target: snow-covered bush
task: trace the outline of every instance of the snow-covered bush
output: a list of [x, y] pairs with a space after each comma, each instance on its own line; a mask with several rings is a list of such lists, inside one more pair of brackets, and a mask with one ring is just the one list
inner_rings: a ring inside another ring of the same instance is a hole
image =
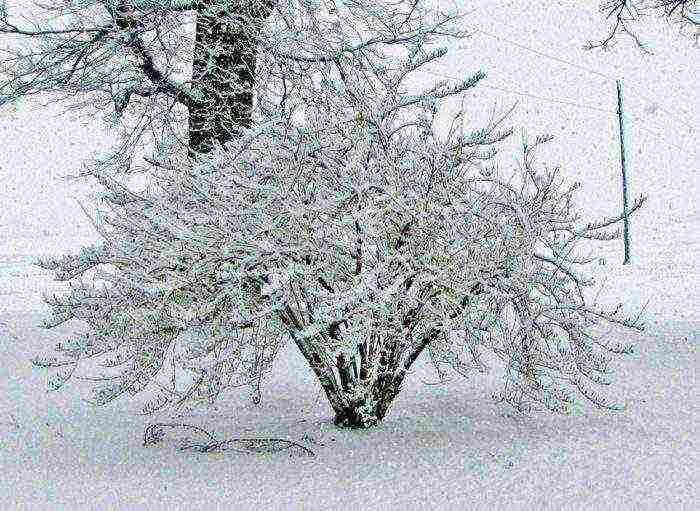
[[[516, 170], [520, 183], [505, 178], [495, 165], [482, 165], [497, 156], [493, 146], [510, 135], [510, 130], [497, 131], [503, 118], [492, 120], [486, 128], [457, 135], [454, 120], [446, 140], [438, 140], [431, 128], [439, 99], [471, 88], [485, 75], [480, 72], [451, 89], [445, 82], [418, 96], [404, 96], [398, 86], [411, 71], [446, 54], [444, 47], [419, 56], [424, 41], [419, 38], [394, 72], [349, 59], [323, 63], [321, 85], [302, 75], [290, 78], [299, 92], [290, 101], [262, 111], [262, 120], [210, 154], [194, 160], [178, 144], [160, 146], [152, 173], [157, 190], [138, 194], [104, 173], [96, 176], [110, 192], [100, 227], [106, 242], [84, 250], [80, 255], [39, 262], [40, 267], [55, 269], [59, 280], [75, 278], [96, 267], [96, 278], [111, 283], [100, 286], [83, 284], [66, 297], [46, 299], [55, 309], [49, 328], [74, 317], [88, 322], [89, 332], [58, 347], [67, 360], [36, 359], [36, 365], [69, 368], [60, 372], [54, 386], [61, 386], [84, 359], [100, 356], [116, 370], [96, 391], [95, 403], [105, 403], [125, 393], [136, 394], [152, 383], [160, 392], [144, 411], [151, 412], [168, 404], [212, 400], [230, 385], [252, 384], [259, 399], [259, 383], [283, 343], [291, 339], [309, 363], [334, 410], [336, 425], [370, 427], [384, 418], [412, 364], [427, 347], [436, 365], [446, 363], [462, 374], [486, 370], [480, 355], [487, 350], [503, 360], [509, 376], [499, 398], [523, 410], [536, 402], [554, 411], [567, 411], [576, 390], [598, 406], [616, 409], [592, 389], [589, 382], [605, 384], [609, 361], [600, 350], [619, 353], [629, 348], [592, 337], [589, 328], [602, 319], [636, 328], [635, 323], [586, 305], [581, 287], [590, 284], [575, 268], [590, 262], [571, 255], [574, 245], [584, 239], [612, 239], [615, 235], [605, 231], [622, 217], [580, 225], [572, 209], [573, 186], [558, 179], [559, 171], [538, 170], [534, 164], [533, 148], [550, 139], [545, 136], [524, 147], [524, 165]], [[303, 103], [309, 128], [301, 129], [290, 122], [292, 112]], [[416, 106], [422, 111], [413, 122], [398, 124], [398, 113]], [[447, 334], [464, 330], [461, 340]], [[330, 77], [334, 65], [341, 80]], [[629, 211], [642, 206], [643, 197]]]

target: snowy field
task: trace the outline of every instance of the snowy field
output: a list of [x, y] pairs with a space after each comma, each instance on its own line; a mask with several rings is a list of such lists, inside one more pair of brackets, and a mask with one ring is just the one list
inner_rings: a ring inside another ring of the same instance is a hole
[[[178, 418], [138, 415], [142, 396], [95, 409], [80, 400], [88, 396], [89, 382], [77, 382], [55, 393], [47, 392], [46, 372], [32, 367], [30, 361], [85, 325], [74, 321], [51, 330], [40, 328], [50, 309], [41, 302], [41, 292], [66, 290], [65, 284], [51, 282], [51, 273], [28, 265], [28, 257], [74, 252], [99, 239], [73, 197], [91, 207], [93, 186], [61, 182], [58, 177], [80, 171], [80, 161], [111, 145], [110, 136], [75, 118], [57, 117], [60, 107], [0, 113], [0, 350], [0, 509], [358, 509], [580, 509], [689, 510], [698, 508], [698, 370], [700, 217], [697, 140], [700, 111], [698, 92], [697, 47], [661, 22], [644, 25], [648, 39], [656, 41], [655, 57], [643, 57], [624, 40], [610, 53], [581, 51], [586, 39], [604, 35], [597, 9], [572, 1], [544, 3], [501, 1], [497, 10], [485, 1], [457, 3], [462, 11], [476, 10], [468, 22], [509, 40], [624, 80], [629, 124], [628, 156], [631, 198], [646, 194], [650, 200], [632, 220], [632, 265], [622, 266], [622, 241], [587, 247], [606, 261], [589, 268], [599, 285], [587, 291], [601, 303], [609, 308], [621, 301], [632, 318], [644, 307], [645, 333], [614, 329], [601, 333], [638, 344], [635, 355], [615, 358], [616, 382], [600, 392], [629, 405], [625, 412], [613, 414], [586, 407], [569, 416], [538, 414], [527, 420], [510, 417], [492, 403], [491, 394], [502, 388], [502, 368], [491, 360], [492, 373], [465, 380], [457, 376], [444, 386], [424, 384], [437, 381], [433, 368], [421, 357], [381, 427], [362, 432], [337, 430], [317, 382], [293, 345], [280, 352], [257, 407], [248, 401], [246, 391], [231, 390], [210, 412]], [[433, 71], [460, 78], [484, 67], [489, 77], [466, 98], [467, 128], [483, 127], [495, 102], [501, 111], [521, 100], [508, 125], [525, 128], [532, 139], [544, 132], [557, 137], [539, 152], [539, 161], [551, 167], [560, 163], [568, 179], [582, 181], [576, 198], [587, 222], [620, 211], [620, 176], [614, 83], [484, 36], [471, 39], [448, 45], [450, 53]], [[152, 422], [179, 422], [202, 427], [219, 438], [276, 437], [301, 443], [316, 452], [316, 457], [178, 451], [176, 444], [184, 433], [167, 431], [163, 444], [143, 447], [144, 428]], [[512, 89], [546, 98], [563, 99], [608, 111], [592, 111], [504, 92]], [[439, 133], [444, 136], [460, 99], [448, 100]], [[440, 77], [416, 74], [411, 93], [426, 89]], [[517, 136], [508, 150], [515, 154]]]
[[[536, 415], [528, 421], [507, 416], [494, 406], [489, 396], [502, 386], [501, 370], [467, 381], [457, 377], [445, 386], [424, 385], [436, 379], [432, 367], [420, 359], [381, 427], [364, 432], [336, 430], [331, 423], [331, 410], [321, 398], [316, 401], [320, 389], [294, 346], [287, 347], [279, 356], [259, 407], [247, 401], [244, 393], [230, 392], [214, 411], [174, 419], [165, 414], [148, 417], [136, 415], [139, 400], [122, 400], [104, 408], [93, 408], [79, 401], [87, 387], [73, 385], [57, 393], [45, 392], [45, 374], [31, 367], [28, 360], [72, 330], [67, 325], [48, 332], [38, 326], [41, 314], [3, 314], [0, 327], [2, 341], [0, 450], [0, 509], [378, 509], [633, 509], [638, 510], [697, 509], [698, 446], [697, 350], [698, 323], [654, 325], [650, 334], [625, 334], [623, 339], [638, 342], [639, 352], [616, 363], [617, 381], [606, 391], [630, 404], [628, 410], [618, 415], [585, 409], [572, 416]], [[143, 447], [144, 428], [151, 422], [180, 422], [202, 427], [221, 439], [237, 437], [275, 437], [299, 442], [316, 452], [316, 457], [288, 456], [284, 451], [268, 455], [177, 451], [178, 432], [167, 431], [164, 443]]]

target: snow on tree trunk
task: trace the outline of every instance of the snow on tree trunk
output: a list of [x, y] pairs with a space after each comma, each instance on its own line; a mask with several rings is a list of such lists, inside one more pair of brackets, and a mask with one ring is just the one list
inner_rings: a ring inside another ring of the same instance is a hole
[[[197, 91], [189, 104], [189, 148], [191, 152], [207, 153], [212, 150], [214, 139], [223, 144], [235, 136], [233, 129], [241, 127], [250, 128], [252, 119], [253, 97], [252, 89], [255, 81], [256, 54], [249, 49], [256, 47], [256, 38], [242, 31], [239, 23], [224, 15], [231, 8], [218, 0], [203, 0], [196, 14], [196, 28], [192, 75], [193, 89]], [[257, 16], [256, 31], [271, 13], [274, 1], [254, 2], [255, 8], [250, 8], [250, 14]]]
[[401, 363], [403, 351], [396, 337], [385, 339], [379, 352], [375, 371], [370, 370], [374, 365], [371, 351], [367, 349], [370, 343], [363, 343], [359, 345], [357, 357], [349, 358], [342, 354], [337, 355], [335, 367], [340, 385], [329, 386], [327, 392], [335, 414], [334, 424], [339, 427], [358, 429], [363, 429], [375, 426], [383, 421], [391, 405], [400, 392], [405, 374], [427, 343], [425, 342], [409, 356], [407, 362]]

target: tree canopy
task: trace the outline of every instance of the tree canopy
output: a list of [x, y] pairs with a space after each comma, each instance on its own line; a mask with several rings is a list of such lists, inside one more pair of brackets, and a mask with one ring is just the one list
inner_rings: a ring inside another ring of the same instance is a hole
[[[154, 387], [158, 396], [143, 409], [148, 414], [168, 405], [214, 400], [228, 386], [251, 385], [258, 400], [260, 382], [284, 342], [291, 341], [300, 350], [325, 392], [339, 426], [367, 428], [383, 420], [414, 361], [427, 350], [435, 366], [448, 365], [462, 375], [488, 370], [481, 357], [485, 350], [503, 361], [508, 379], [499, 398], [523, 412], [534, 406], [566, 413], [580, 394], [600, 408], [620, 409], [597, 394], [589, 384], [608, 385], [609, 359], [603, 353], [628, 353], [631, 347], [596, 337], [590, 329], [601, 320], [641, 330], [637, 321], [587, 304], [581, 288], [593, 283], [577, 270], [594, 261], [571, 253], [581, 240], [614, 240], [620, 232], [609, 232], [623, 215], [581, 225], [571, 203], [576, 186], [557, 179], [562, 169], [541, 170], [534, 165], [534, 149], [552, 138], [546, 135], [522, 142], [523, 164], [507, 179], [496, 163], [497, 147], [513, 130], [499, 128], [508, 114], [494, 115], [486, 127], [456, 131], [457, 113], [446, 141], [437, 139], [432, 127], [441, 99], [473, 88], [486, 76], [481, 70], [453, 85], [446, 80], [418, 94], [407, 95], [400, 85], [407, 75], [448, 53], [446, 48], [425, 49], [437, 36], [466, 37], [467, 33], [448, 26], [460, 16], [424, 10], [416, 0], [401, 8], [395, 3], [346, 1], [343, 10], [310, 1], [270, 4], [253, 1], [131, 2], [100, 0], [60, 6], [76, 18], [60, 27], [25, 29], [6, 21], [3, 31], [27, 38], [38, 46], [3, 62], [11, 78], [0, 85], [4, 94], [14, 97], [58, 92], [89, 97], [78, 106], [110, 111], [124, 133], [122, 145], [107, 159], [99, 159], [86, 171], [106, 189], [95, 226], [105, 240], [75, 254], [36, 261], [39, 266], [56, 271], [57, 281], [79, 281], [67, 295], [45, 299], [54, 308], [47, 329], [77, 318], [88, 324], [87, 331], [56, 346], [62, 357], [39, 357], [34, 364], [58, 371], [51, 384], [58, 389], [86, 362], [97, 362], [112, 374], [93, 378], [97, 405]], [[155, 139], [155, 150], [146, 160], [154, 189], [136, 193], [107, 170], [131, 172], [130, 152], [148, 128]], [[291, 116], [302, 105], [310, 121], [306, 130], [292, 124]], [[185, 44], [184, 14], [194, 15], [193, 45]], [[392, 59], [380, 50], [381, 44], [405, 47], [407, 55]], [[178, 62], [191, 57], [190, 78], [179, 78]], [[398, 115], [412, 109], [420, 112], [407, 120]], [[626, 214], [631, 214], [644, 204], [641, 196]], [[81, 281], [86, 272], [94, 272], [94, 283]]]

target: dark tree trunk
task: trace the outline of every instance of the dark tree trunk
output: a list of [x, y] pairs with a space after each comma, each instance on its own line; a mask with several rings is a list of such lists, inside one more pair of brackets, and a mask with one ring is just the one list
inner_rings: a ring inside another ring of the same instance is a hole
[[355, 359], [348, 360], [340, 354], [335, 362], [341, 385], [336, 386], [336, 395], [332, 401], [335, 416], [334, 424], [340, 427], [356, 429], [364, 429], [378, 425], [383, 420], [400, 391], [407, 371], [430, 341], [425, 342], [410, 354], [406, 362], [401, 363], [402, 353], [398, 339], [385, 339], [377, 353], [378, 359], [376, 365], [372, 360], [374, 356], [368, 348], [368, 343], [363, 343], [358, 351], [359, 360]]
[[[355, 429], [363, 429], [375, 426], [382, 422], [400, 391], [407, 372], [430, 342], [439, 334], [433, 330], [419, 345], [409, 352], [406, 360], [402, 361], [402, 353], [398, 338], [384, 339], [382, 343], [375, 337], [371, 343], [360, 344], [358, 352], [359, 360], [347, 360], [342, 355], [337, 358], [337, 369], [340, 376], [342, 392], [332, 400], [335, 415], [334, 422], [336, 426]], [[375, 345], [375, 341], [380, 343], [376, 368], [373, 361], [374, 353], [367, 347]], [[411, 321], [403, 323], [409, 329], [402, 335], [411, 336]]]
[[[202, 0], [196, 14], [196, 27], [192, 77], [192, 87], [200, 92], [200, 97], [191, 100], [189, 106], [189, 154], [210, 152], [216, 139], [222, 144], [233, 139], [237, 135], [232, 131], [238, 126], [250, 128], [252, 119], [254, 74], [256, 61], [255, 50], [257, 43], [256, 37], [242, 34], [238, 20], [232, 19], [240, 10], [228, 8], [228, 14], [223, 5], [218, 8], [219, 0]], [[266, 18], [270, 16], [276, 0], [265, 0], [255, 3], [250, 10], [250, 14], [257, 17], [255, 34], [259, 33]], [[243, 0], [241, 10], [245, 13], [247, 1]]]
[[343, 393], [335, 402], [342, 403], [338, 406], [333, 406], [335, 415], [334, 424], [339, 427], [354, 429], [364, 429], [378, 425], [383, 420], [401, 389], [401, 382], [404, 376], [393, 376], [384, 382], [376, 381], [367, 387], [367, 392], [353, 395], [352, 391]]

